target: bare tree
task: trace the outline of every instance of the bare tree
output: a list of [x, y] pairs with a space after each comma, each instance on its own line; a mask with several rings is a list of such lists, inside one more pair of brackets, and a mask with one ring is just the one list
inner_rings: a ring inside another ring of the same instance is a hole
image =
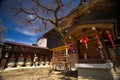
[[4, 39], [5, 37], [6, 29], [3, 25], [1, 19], [0, 22], [0, 41]]
[[[60, 27], [60, 25], [65, 18], [69, 16], [69, 13], [73, 8], [74, 7], [78, 6], [80, 2], [80, 0], [15, 0], [15, 2], [20, 6], [17, 8], [15, 8], [16, 12], [15, 16], [16, 15], [24, 15], [22, 14], [31, 16], [31, 18], [25, 18], [23, 21], [23, 23], [28, 24], [34, 23], [35, 21], [39, 21], [41, 23], [40, 26], [42, 28], [35, 30], [38, 31], [36, 30], [42, 31], [47, 30], [49, 27], [50, 29], [49, 25], [53, 25], [50, 27], [55, 27], [55, 30], [59, 32], [61, 35], [62, 37], [63, 35], [62, 31], [62, 27]], [[78, 5], [73, 4], [75, 3], [73, 2], [78, 1]], [[27, 3], [23, 1], [27, 1], [29, 3]]]

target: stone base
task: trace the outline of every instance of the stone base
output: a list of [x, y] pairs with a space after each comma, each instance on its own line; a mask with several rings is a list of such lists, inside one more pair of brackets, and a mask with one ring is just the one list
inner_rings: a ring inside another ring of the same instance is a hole
[[23, 67], [24, 63], [25, 62], [17, 62], [17, 67]]
[[45, 66], [45, 62], [40, 62], [39, 66], [40, 65], [41, 66]]
[[15, 66], [15, 63], [13, 62], [11, 62], [7, 64], [7, 68], [11, 68]]
[[32, 64], [32, 62], [26, 62], [25, 65], [27, 66], [31, 66]]
[[77, 68], [78, 72], [78, 80], [87, 80], [85, 79], [92, 80], [116, 80], [117, 78], [117, 77], [113, 69], [113, 65], [110, 63], [96, 64], [89, 64], [85, 63], [83, 64], [79, 63], [81, 64], [77, 63], [79, 64], [75, 64]]
[[48, 66], [49, 64], [49, 62], [45, 62], [45, 66]]

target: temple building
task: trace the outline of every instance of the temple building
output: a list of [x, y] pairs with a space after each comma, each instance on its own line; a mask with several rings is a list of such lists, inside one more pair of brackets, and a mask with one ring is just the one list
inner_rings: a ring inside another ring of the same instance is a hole
[[[61, 25], [61, 26], [68, 31], [65, 32], [65, 36], [63, 38], [59, 37], [57, 38], [53, 36], [58, 34], [54, 30], [54, 29], [48, 32], [49, 34], [46, 33], [44, 36], [47, 38], [48, 38], [48, 42], [51, 42], [51, 43], [48, 43], [48, 46], [53, 49], [53, 57], [56, 59], [52, 61], [55, 63], [57, 59], [59, 61], [61, 58], [56, 55], [60, 54], [59, 55], [63, 54], [62, 58], [63, 58], [61, 61], [64, 61], [64, 56], [65, 58], [66, 56], [65, 60], [67, 63], [71, 65], [73, 57], [69, 57], [74, 54], [76, 56], [74, 64], [77, 68], [78, 70], [78, 78], [84, 77], [103, 80], [116, 80], [116, 76], [112, 75], [114, 74], [114, 71], [119, 72], [120, 61], [119, 57], [120, 58], [120, 33], [120, 15], [119, 9], [120, 7], [119, 0], [89, 0], [91, 1], [86, 3], [82, 5], [81, 5], [73, 10], [70, 14], [70, 16], [65, 19]], [[108, 74], [107, 77], [103, 76], [107, 74]], [[53, 41], [53, 43], [59, 43], [57, 44], [52, 44]], [[75, 47], [71, 47], [71, 45], [73, 46]], [[88, 74], [88, 75], [86, 74], [87, 72]]]
[[[116, 80], [117, 78], [115, 73], [119, 73], [120, 71], [120, 42], [120, 13], [119, 11], [120, 7], [119, 0], [81, 0], [83, 1], [81, 5], [80, 5], [71, 11], [70, 16], [64, 19], [63, 23], [59, 25], [62, 26], [64, 36], [62, 37], [54, 28], [45, 34], [43, 36], [42, 40], [38, 40], [38, 44], [39, 46], [31, 46], [17, 43], [5, 42], [4, 44], [8, 46], [7, 48], [8, 48], [7, 52], [3, 50], [3, 54], [5, 55], [1, 58], [6, 59], [2, 62], [5, 63], [5, 67], [9, 66], [8, 65], [9, 60], [11, 61], [15, 61], [12, 67], [26, 66], [26, 61], [31, 62], [33, 63], [29, 63], [29, 66], [35, 65], [33, 66], [45, 65], [45, 63], [50, 62], [51, 62], [54, 69], [67, 70], [77, 69], [78, 71], [78, 76], [79, 80], [82, 80], [83, 78], [87, 79], [100, 80]], [[42, 44], [41, 41], [45, 41], [45, 44]], [[46, 46], [44, 47], [39, 47], [42, 45]], [[39, 62], [42, 61], [42, 63]]]

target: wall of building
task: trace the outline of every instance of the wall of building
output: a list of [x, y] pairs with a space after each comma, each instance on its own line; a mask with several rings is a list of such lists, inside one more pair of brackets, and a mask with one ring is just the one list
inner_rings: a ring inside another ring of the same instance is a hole
[[62, 42], [62, 38], [61, 35], [57, 32], [55, 32], [53, 33], [47, 37], [47, 47], [51, 49], [56, 47], [63, 46], [65, 44]]

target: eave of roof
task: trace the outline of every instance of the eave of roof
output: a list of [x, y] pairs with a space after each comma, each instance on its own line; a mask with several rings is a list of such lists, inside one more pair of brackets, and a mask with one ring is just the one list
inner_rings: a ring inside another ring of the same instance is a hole
[[10, 41], [6, 41], [6, 42], [3, 43], [6, 44], [19, 46], [27, 47], [39, 49], [43, 49], [53, 51], [49, 49], [44, 47], [35, 46], [26, 44], [14, 42]]

